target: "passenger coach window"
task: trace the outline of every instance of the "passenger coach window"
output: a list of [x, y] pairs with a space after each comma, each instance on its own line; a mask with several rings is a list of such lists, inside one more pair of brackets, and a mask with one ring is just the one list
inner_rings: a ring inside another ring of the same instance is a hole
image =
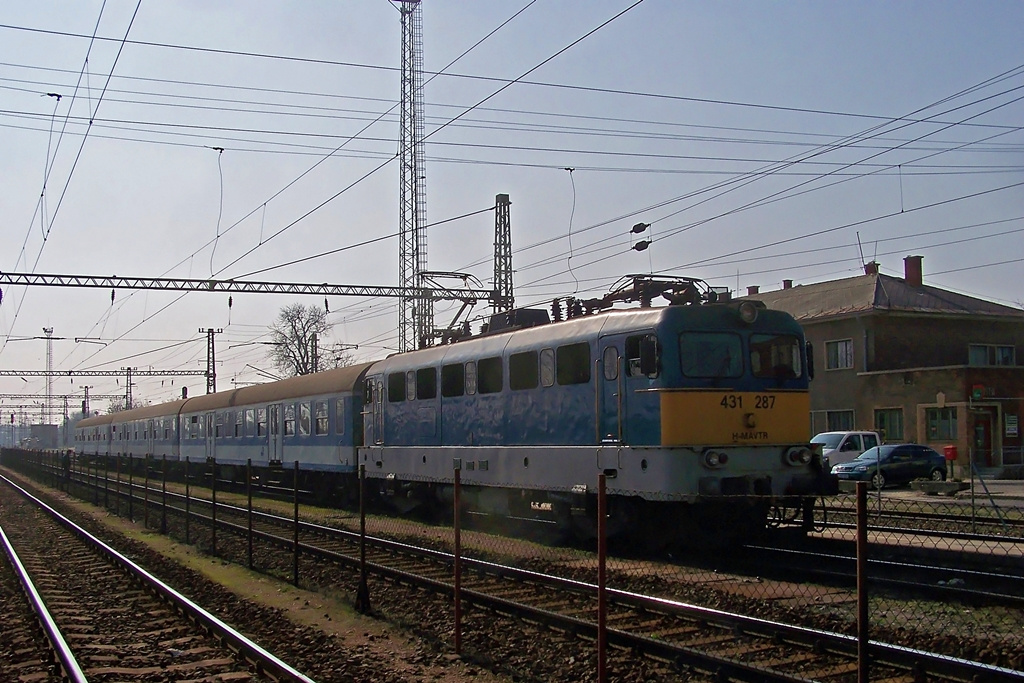
[[244, 423], [245, 411], [236, 411], [234, 433], [234, 437], [238, 438], [243, 436], [244, 432]]
[[329, 424], [328, 401], [317, 401], [315, 404], [315, 435], [327, 435], [329, 432]]
[[345, 416], [344, 400], [340, 398], [336, 400], [335, 407], [335, 432], [338, 434], [344, 434]]
[[389, 402], [400, 402], [405, 400], [406, 392], [406, 378], [404, 373], [399, 372], [388, 375], [388, 398]]
[[441, 377], [441, 388], [443, 397], [452, 397], [465, 395], [465, 378], [464, 366], [460, 363], [456, 364], [451, 364], [442, 366]]
[[256, 411], [256, 436], [267, 436], [267, 412], [265, 408], [258, 408]]
[[434, 399], [437, 395], [437, 385], [436, 368], [422, 368], [416, 372], [416, 399]]
[[509, 384], [511, 390], [520, 390], [536, 388], [539, 380], [538, 371], [538, 355], [535, 350], [511, 355], [509, 359]]
[[500, 392], [503, 387], [503, 376], [502, 361], [501, 357], [495, 357], [478, 360], [478, 367], [479, 374], [478, 381], [478, 387], [481, 394]]
[[295, 431], [295, 408], [293, 404], [288, 404], [284, 406], [284, 435], [287, 436], [294, 435]]
[[254, 409], [245, 409], [245, 418], [244, 432], [245, 436], [250, 437], [254, 435]]
[[590, 348], [588, 342], [574, 344], [557, 347], [556, 352], [556, 377], [559, 385], [566, 385], [586, 383], [590, 381]]
[[798, 339], [791, 335], [775, 335], [753, 334], [750, 339], [751, 370], [755, 377], [776, 378], [793, 378], [801, 375], [801, 348]]
[[301, 402], [299, 405], [299, 435], [304, 436], [309, 436], [311, 429], [311, 407], [310, 402]]
[[555, 379], [555, 361], [554, 350], [550, 348], [543, 348], [540, 353], [540, 381], [542, 386], [547, 387], [553, 386]]
[[743, 360], [741, 340], [738, 335], [730, 333], [709, 333], [684, 333], [680, 335], [680, 364], [684, 376], [697, 378], [738, 377], [743, 374]]

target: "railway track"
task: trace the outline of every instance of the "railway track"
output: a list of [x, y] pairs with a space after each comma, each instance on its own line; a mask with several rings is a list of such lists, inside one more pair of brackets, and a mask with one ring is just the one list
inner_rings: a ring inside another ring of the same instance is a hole
[[[735, 680], [841, 680], [856, 673], [857, 641], [838, 633], [786, 625], [620, 590], [610, 592], [609, 644], [671, 663], [676, 669], [709, 672]], [[477, 606], [587, 638], [596, 638], [596, 587], [584, 581], [574, 581], [494, 563], [465, 559], [464, 598]], [[277, 573], [287, 578], [296, 537], [293, 518], [259, 512], [250, 515], [246, 508], [218, 503], [215, 523], [209, 499], [192, 497], [189, 501], [193, 539], [219, 529], [218, 554], [244, 561], [250, 524], [255, 541], [278, 549]], [[452, 594], [452, 556], [447, 551], [420, 547], [419, 526], [410, 523], [408, 537], [398, 541], [375, 537], [368, 541], [367, 560], [371, 573], [399, 584], [429, 588], [440, 595]], [[1024, 680], [1023, 674], [917, 651], [873, 643], [873, 680], [900, 680], [913, 671], [927, 673], [931, 680]], [[302, 522], [299, 526], [298, 540], [301, 556], [348, 567], [355, 567], [359, 539], [355, 531]], [[147, 494], [153, 502], [159, 501], [161, 523], [168, 514], [181, 533], [185, 504], [181, 494], [161, 491]]]
[[[6, 556], [11, 560], [4, 574], [4, 596], [11, 609], [5, 612], [5, 643], [20, 659], [8, 669], [5, 680], [87, 680], [150, 681], [170, 676], [179, 680], [298, 681], [309, 683], [309, 679], [210, 614], [4, 477], [0, 489], [0, 523], [3, 527]], [[16, 607], [15, 585], [21, 585], [38, 598], [34, 601], [36, 616], [48, 627], [37, 629], [28, 609]], [[46, 650], [56, 652], [60, 667], [55, 665]], [[13, 614], [12, 630], [8, 631], [6, 614]], [[40, 640], [44, 631], [51, 636], [47, 643]]]

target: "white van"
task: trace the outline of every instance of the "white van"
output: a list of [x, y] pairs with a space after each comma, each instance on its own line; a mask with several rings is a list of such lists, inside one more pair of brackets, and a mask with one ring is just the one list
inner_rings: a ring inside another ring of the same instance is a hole
[[810, 440], [814, 444], [821, 444], [825, 471], [830, 471], [832, 466], [851, 461], [867, 450], [881, 444], [881, 440], [877, 432], [863, 431], [838, 431], [819, 433]]

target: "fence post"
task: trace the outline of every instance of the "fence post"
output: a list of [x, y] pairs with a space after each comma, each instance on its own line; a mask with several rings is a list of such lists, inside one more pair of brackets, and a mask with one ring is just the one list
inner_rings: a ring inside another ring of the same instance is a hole
[[299, 461], [295, 459], [294, 466], [293, 489], [294, 513], [294, 533], [293, 574], [293, 583], [297, 588], [299, 584], [299, 484]]
[[857, 626], [858, 638], [858, 683], [869, 683], [869, 655], [868, 651], [869, 637], [869, 618], [867, 578], [867, 523], [868, 519], [867, 502], [867, 482], [858, 482], [856, 486], [857, 504], [857, 529], [856, 533], [857, 575], [856, 579], [857, 593], [858, 622]]
[[190, 544], [190, 458], [186, 455], [185, 464], [185, 543], [186, 545]]
[[457, 459], [454, 470], [453, 520], [454, 528], [454, 585], [455, 653], [461, 656], [462, 630], [461, 583], [461, 536], [460, 513], [461, 491], [461, 464]]
[[162, 459], [161, 482], [162, 497], [161, 510], [161, 534], [167, 534], [167, 501], [166, 478], [166, 469], [167, 459], [166, 454], [163, 454]]
[[252, 478], [252, 458], [247, 459], [246, 480], [247, 506], [248, 554], [248, 569], [253, 570], [253, 522], [252, 499], [252, 490], [251, 486]]
[[144, 512], [143, 516], [144, 520], [144, 528], [148, 529], [149, 513], [149, 495], [150, 489], [149, 485], [150, 475], [150, 469], [151, 465], [150, 460], [151, 455], [147, 453], [144, 457], [145, 478], [144, 479]]
[[371, 610], [367, 579], [365, 544], [365, 464], [359, 464], [359, 505], [360, 527], [360, 543], [359, 547], [360, 563], [360, 578], [356, 596], [355, 607], [360, 614], [367, 614]]
[[115, 462], [115, 507], [117, 516], [120, 516], [120, 493], [121, 475], [120, 454], [117, 454]]
[[109, 509], [109, 457], [105, 457], [103, 462], [104, 466], [104, 506], [105, 510]]
[[211, 554], [216, 556], [216, 510], [217, 470], [216, 461], [214, 457], [211, 461], [212, 465], [211, 503]]
[[133, 469], [134, 467], [132, 454], [129, 452], [128, 457], [129, 479], [128, 489], [129, 497], [129, 520], [134, 521], [133, 504], [134, 493], [133, 476]]
[[99, 483], [98, 479], [99, 473], [99, 464], [97, 460], [93, 465], [93, 478], [94, 500], [94, 505], [97, 506], [99, 505]]
[[598, 603], [597, 628], [598, 668], [597, 677], [599, 683], [606, 683], [608, 679], [607, 664], [607, 627], [606, 572], [607, 540], [606, 535], [606, 513], [607, 509], [606, 490], [606, 476], [603, 472], [598, 477], [597, 507], [598, 565]]

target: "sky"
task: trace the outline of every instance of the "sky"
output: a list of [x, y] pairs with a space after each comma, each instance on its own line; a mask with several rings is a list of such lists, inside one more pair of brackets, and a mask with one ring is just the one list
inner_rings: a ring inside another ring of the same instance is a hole
[[[466, 273], [488, 290], [493, 279], [494, 196], [509, 194], [516, 305], [546, 307], [555, 296], [600, 297], [628, 273], [692, 276], [740, 293], [856, 276], [874, 259], [884, 274], [902, 277], [904, 256], [922, 255], [926, 283], [1011, 306], [1024, 308], [1024, 4], [1007, 0], [960, 2], [692, 2], [677, 0], [520, 0], [511, 3], [422, 0], [422, 42], [427, 261], [429, 270]], [[398, 286], [400, 13], [392, 0], [220, 0], [82, 0], [71, 2], [0, 0], [0, 272], [11, 273], [168, 278], [233, 278], [287, 283]], [[321, 344], [344, 343], [359, 362], [383, 357], [397, 348], [397, 299], [210, 292], [119, 291], [3, 285], [0, 303], [0, 370], [45, 370], [45, 328], [52, 328], [52, 368], [81, 374], [53, 379], [53, 396], [111, 396], [125, 394], [125, 377], [88, 377], [90, 371], [206, 369], [208, 328], [215, 334], [218, 390], [263, 380], [276, 372], [268, 358], [269, 327], [288, 304], [327, 306], [333, 333]], [[0, 414], [36, 415], [47, 389], [42, 377], [0, 376]], [[159, 402], [206, 391], [204, 377], [135, 377], [134, 400]], [[460, 304], [437, 302], [434, 324], [447, 325]], [[637, 222], [651, 225], [641, 236], [629, 231]], [[480, 302], [470, 315], [487, 316], [490, 308]], [[644, 252], [632, 248], [640, 238], [652, 241]]]

